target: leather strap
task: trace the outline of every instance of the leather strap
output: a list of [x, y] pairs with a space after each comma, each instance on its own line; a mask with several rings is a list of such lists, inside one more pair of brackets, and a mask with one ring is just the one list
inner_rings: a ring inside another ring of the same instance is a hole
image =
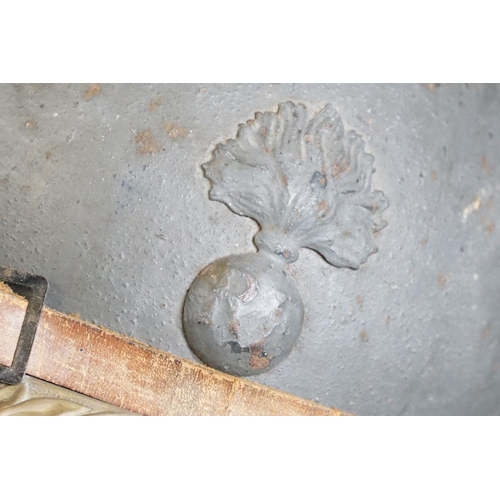
[[[196, 364], [101, 327], [83, 321], [76, 317], [58, 312], [44, 307], [26, 372], [35, 377], [134, 412], [146, 415], [343, 415], [343, 413], [277, 390], [219, 372], [208, 367]], [[0, 282], [0, 364], [9, 366], [12, 360], [27, 304], [25, 299], [15, 294], [4, 284]]]

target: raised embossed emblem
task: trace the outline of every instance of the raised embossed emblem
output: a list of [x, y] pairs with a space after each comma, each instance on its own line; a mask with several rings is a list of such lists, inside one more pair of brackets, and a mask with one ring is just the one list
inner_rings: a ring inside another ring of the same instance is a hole
[[285, 265], [298, 260], [300, 247], [312, 248], [334, 266], [356, 269], [376, 250], [372, 234], [387, 225], [380, 215], [389, 204], [381, 191], [370, 191], [374, 157], [364, 152], [364, 142], [354, 131], [345, 132], [341, 118], [332, 106], [328, 105], [311, 118], [305, 105], [288, 102], [280, 105], [277, 112], [257, 113], [254, 119], [239, 127], [237, 138], [216, 146], [212, 160], [203, 166], [205, 175], [212, 183], [209, 199], [224, 202], [234, 213], [256, 219], [261, 229], [254, 239], [259, 252], [225, 257], [211, 264], [202, 271], [192, 284], [186, 298], [183, 317], [185, 333], [188, 343], [198, 357], [210, 366], [235, 375], [248, 375], [261, 373], [275, 366], [288, 355], [300, 333], [303, 321], [303, 304], [294, 282], [285, 272]]

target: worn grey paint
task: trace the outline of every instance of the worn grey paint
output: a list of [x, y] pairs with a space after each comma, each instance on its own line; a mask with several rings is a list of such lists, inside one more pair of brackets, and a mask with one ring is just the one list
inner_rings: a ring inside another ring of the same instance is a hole
[[209, 185], [200, 168], [216, 144], [234, 136], [235, 126], [259, 111], [274, 110], [280, 101], [302, 102], [315, 111], [332, 102], [347, 127], [362, 134], [368, 151], [376, 157], [373, 188], [383, 190], [392, 203], [383, 216], [390, 223], [375, 240], [380, 251], [357, 271], [333, 268], [314, 252], [302, 249], [300, 259], [289, 268], [303, 299], [305, 310], [304, 328], [295, 349], [281, 365], [254, 380], [358, 414], [500, 414], [500, 85], [489, 85], [130, 85], [102, 84], [102, 91], [87, 92], [87, 85], [1, 85], [0, 94], [0, 264], [44, 275], [50, 281], [49, 305], [135, 337], [187, 358], [195, 359], [182, 335], [181, 310], [188, 286], [203, 267], [228, 254], [256, 251], [251, 241], [258, 225], [235, 215], [222, 204], [211, 202], [206, 195]]

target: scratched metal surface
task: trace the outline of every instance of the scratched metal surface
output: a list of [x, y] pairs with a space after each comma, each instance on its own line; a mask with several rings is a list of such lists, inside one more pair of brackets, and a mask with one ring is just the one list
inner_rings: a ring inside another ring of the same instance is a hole
[[254, 377], [256, 381], [357, 414], [500, 414], [500, 126], [500, 85], [213, 85], [85, 85], [0, 85], [0, 264], [41, 274], [51, 282], [47, 305], [132, 336], [194, 361], [181, 329], [182, 306], [188, 286], [203, 267], [225, 255], [255, 251], [252, 238], [258, 228], [252, 220], [236, 216], [225, 205], [207, 200], [209, 186], [200, 169], [216, 143], [235, 137], [237, 126], [258, 111], [274, 110], [282, 101], [302, 102], [315, 111], [332, 102], [348, 128], [361, 133], [376, 162], [372, 188], [383, 190], [391, 204], [383, 217], [390, 223], [375, 239], [380, 251], [357, 271], [333, 268], [312, 251], [301, 250], [299, 260], [290, 266], [305, 306], [305, 322], [301, 337], [289, 357], [271, 372]]

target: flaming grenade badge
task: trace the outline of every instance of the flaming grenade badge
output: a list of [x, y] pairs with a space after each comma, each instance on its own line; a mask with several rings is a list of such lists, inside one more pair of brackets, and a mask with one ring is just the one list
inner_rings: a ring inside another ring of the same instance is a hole
[[210, 199], [224, 203], [236, 214], [256, 219], [261, 229], [253, 239], [259, 251], [255, 253], [232, 255], [213, 262], [200, 273], [189, 289], [184, 307], [183, 319], [186, 338], [191, 348], [202, 361], [215, 368], [234, 375], [245, 376], [265, 372], [277, 365], [289, 354], [301, 331], [303, 320], [303, 304], [294, 281], [285, 273], [285, 265], [297, 261], [301, 246], [314, 250], [333, 266], [357, 269], [373, 253], [377, 251], [372, 236], [387, 224], [380, 217], [389, 204], [381, 191], [370, 191], [374, 157], [364, 152], [364, 142], [354, 131], [345, 132], [341, 118], [330, 104], [309, 119], [305, 105], [288, 102], [280, 105], [277, 112], [257, 113], [254, 119], [239, 127], [237, 138], [216, 146], [212, 160], [203, 166], [205, 175], [211, 182]]

